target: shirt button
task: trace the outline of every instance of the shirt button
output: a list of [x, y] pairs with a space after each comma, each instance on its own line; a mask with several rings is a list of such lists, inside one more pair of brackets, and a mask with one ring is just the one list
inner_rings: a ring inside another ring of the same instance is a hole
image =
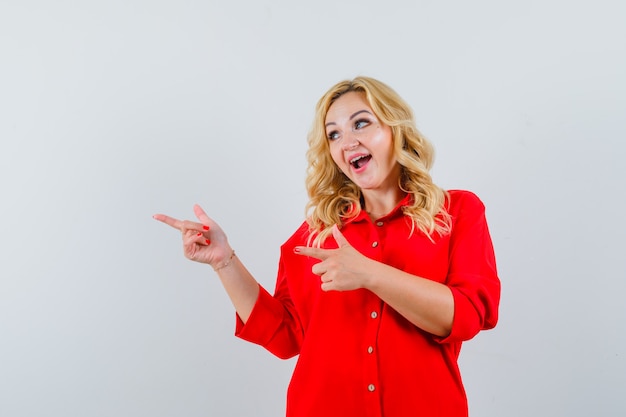
[[369, 346], [367, 350], [368, 353], [371, 354], [372, 354], [374, 350], [372, 346]]
[[375, 311], [372, 311], [370, 315], [372, 319], [376, 319], [378, 315], [379, 314]]
[[379, 221], [375, 224], [380, 227], [383, 226], [383, 222], [381, 221]]
[[369, 384], [368, 386], [368, 390], [371, 392], [375, 391], [375, 385], [373, 384]]
[[378, 242], [376, 241], [372, 243], [372, 247], [374, 247], [374, 248], [378, 246]]

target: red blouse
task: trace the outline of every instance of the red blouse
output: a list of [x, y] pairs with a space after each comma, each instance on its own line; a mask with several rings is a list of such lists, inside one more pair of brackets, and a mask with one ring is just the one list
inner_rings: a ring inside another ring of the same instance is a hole
[[[480, 330], [493, 328], [497, 322], [500, 291], [493, 248], [485, 217], [485, 206], [473, 193], [466, 191], [450, 191], [449, 212], [452, 217], [452, 232], [448, 235], [434, 238], [434, 243], [417, 230], [410, 236], [410, 225], [400, 208], [408, 203], [408, 197], [388, 215], [374, 222], [363, 212], [354, 220], [343, 226], [341, 231], [351, 245], [366, 256], [412, 274], [446, 284], [451, 289], [454, 299], [454, 318], [451, 333], [445, 338], [437, 337], [416, 327], [373, 293], [365, 289], [343, 292], [320, 290], [320, 277], [310, 271], [318, 260], [293, 253], [293, 247], [307, 245], [308, 227], [305, 222], [282, 247], [275, 293], [271, 296], [263, 287], [246, 325], [237, 319], [236, 336], [262, 346], [280, 358], [299, 356], [287, 393], [287, 417], [395, 417], [412, 416], [445, 417], [468, 416], [467, 402], [457, 362], [462, 342], [475, 336]], [[322, 247], [337, 248], [336, 242], [331, 236]]]

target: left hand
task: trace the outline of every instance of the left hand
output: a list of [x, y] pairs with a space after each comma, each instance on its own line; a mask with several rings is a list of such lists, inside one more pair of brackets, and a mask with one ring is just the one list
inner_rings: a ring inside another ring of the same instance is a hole
[[312, 272], [321, 277], [321, 289], [324, 291], [347, 291], [362, 288], [366, 288], [369, 277], [369, 273], [373, 261], [360, 253], [353, 247], [349, 243], [340, 231], [336, 224], [332, 228], [332, 233], [339, 247], [336, 249], [327, 249], [299, 246], [294, 248], [294, 252], [301, 255], [308, 256], [321, 260], [322, 261], [312, 266]]

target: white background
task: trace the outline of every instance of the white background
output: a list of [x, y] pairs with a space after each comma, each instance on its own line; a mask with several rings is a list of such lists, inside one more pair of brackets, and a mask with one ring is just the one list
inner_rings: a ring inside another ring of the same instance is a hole
[[138, 0], [72, 1], [0, 0], [0, 415], [4, 417], [41, 416], [282, 416], [286, 387], [294, 362], [276, 359], [261, 348], [235, 338], [233, 309], [211, 268], [184, 260], [178, 233], [150, 218], [156, 212], [192, 219], [192, 204], [199, 203], [224, 227], [240, 257], [266, 288], [273, 290], [279, 246], [303, 221], [306, 137], [317, 99], [335, 82], [361, 74], [376, 77], [392, 86], [413, 106], [420, 128], [438, 149], [433, 177], [444, 188], [471, 189], [485, 201], [503, 286], [500, 325], [465, 344], [460, 361], [473, 416], [622, 416], [626, 414], [625, 202], [626, 96], [626, 4], [621, 1], [437, 1]]

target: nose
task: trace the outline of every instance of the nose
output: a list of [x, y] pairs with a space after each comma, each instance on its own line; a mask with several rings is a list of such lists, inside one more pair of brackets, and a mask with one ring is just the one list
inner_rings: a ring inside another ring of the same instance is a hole
[[352, 150], [359, 146], [360, 142], [356, 139], [357, 138], [353, 136], [351, 137], [345, 137], [345, 141], [342, 145], [344, 151], [347, 151]]

